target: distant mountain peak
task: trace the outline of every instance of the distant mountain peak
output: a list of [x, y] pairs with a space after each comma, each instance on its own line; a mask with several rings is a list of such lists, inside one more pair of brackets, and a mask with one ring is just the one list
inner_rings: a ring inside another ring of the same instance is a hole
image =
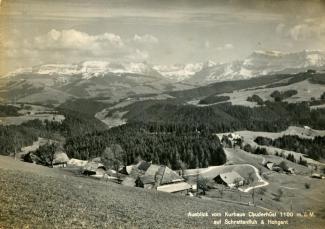
[[217, 64], [210, 66], [204, 63], [202, 70], [185, 80], [187, 84], [204, 85], [215, 82], [234, 80], [246, 79], [279, 72], [288, 71], [291, 73], [296, 73], [304, 70], [307, 68], [317, 68], [325, 66], [325, 52], [318, 50], [304, 50], [300, 52], [285, 53], [285, 52], [265, 50], [256, 50], [246, 58], [240, 61], [235, 61], [224, 64]]
[[89, 79], [95, 77], [101, 77], [109, 74], [114, 74], [118, 76], [124, 74], [137, 74], [164, 78], [176, 82], [183, 82], [195, 85], [204, 85], [215, 82], [233, 80], [245, 79], [279, 72], [290, 69], [291, 73], [295, 73], [306, 68], [317, 68], [325, 66], [325, 52], [318, 50], [304, 50], [300, 52], [283, 52], [272, 50], [256, 50], [247, 57], [248, 58], [227, 63], [216, 63], [208, 59], [206, 62], [181, 64], [163, 65], [152, 65], [145, 62], [110, 62], [102, 60], [89, 60], [81, 62], [77, 64], [46, 64], [29, 68], [18, 69], [7, 76], [32, 73], [45, 75], [74, 76], [80, 76], [84, 79]]

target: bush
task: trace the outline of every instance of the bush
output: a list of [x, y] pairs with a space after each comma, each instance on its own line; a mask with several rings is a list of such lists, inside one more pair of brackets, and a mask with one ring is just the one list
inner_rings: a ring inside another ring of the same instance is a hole
[[310, 184], [309, 183], [305, 183], [305, 185], [304, 185], [306, 189], [310, 189]]
[[280, 92], [276, 90], [277, 91], [272, 92], [270, 96], [273, 97], [276, 102], [280, 102], [285, 99], [297, 94], [298, 93], [297, 90], [289, 90], [282, 92]]
[[286, 158], [286, 159], [295, 163], [296, 161], [296, 160], [293, 154], [288, 154]]
[[321, 100], [325, 100], [325, 93], [324, 91], [320, 97]]
[[199, 104], [211, 104], [220, 102], [224, 102], [230, 99], [230, 97], [228, 96], [219, 96], [211, 95], [213, 96], [209, 96], [199, 101]]
[[277, 201], [281, 201], [282, 195], [283, 197], [283, 193], [282, 189], [278, 189], [277, 193], [273, 195], [275, 196], [274, 197], [273, 200]]
[[282, 161], [279, 165], [280, 168], [285, 171], [288, 171], [289, 168], [285, 161]]
[[264, 103], [263, 99], [259, 96], [255, 94], [252, 96], [247, 98], [247, 101], [254, 102], [255, 102], [259, 105], [263, 105]]
[[246, 144], [243, 148], [244, 151], [252, 153], [253, 151], [253, 149], [250, 144]]
[[267, 150], [264, 148], [257, 147], [254, 152], [254, 154], [264, 155], [268, 155]]

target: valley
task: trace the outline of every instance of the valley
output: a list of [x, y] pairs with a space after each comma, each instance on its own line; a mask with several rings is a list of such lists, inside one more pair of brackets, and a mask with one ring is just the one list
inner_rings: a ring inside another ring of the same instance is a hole
[[[191, 73], [180, 80], [175, 81], [168, 69], [164, 68], [167, 79], [154, 69], [114, 71], [106, 63], [101, 69], [96, 62], [73, 66], [43, 66], [24, 72], [20, 72], [5, 80], [7, 84], [0, 93], [8, 101], [1, 104], [0, 127], [0, 155], [0, 165], [1, 181], [7, 185], [0, 192], [0, 197], [6, 206], [0, 209], [1, 216], [0, 226], [6, 227], [15, 221], [15, 226], [46, 225], [50, 222], [57, 227], [120, 227], [148, 228], [165, 227], [212, 227], [214, 218], [208, 216], [204, 221], [186, 216], [188, 212], [200, 212], [230, 211], [239, 212], [258, 211], [306, 213], [313, 211], [317, 217], [303, 218], [296, 216], [287, 228], [294, 228], [306, 221], [315, 228], [324, 223], [324, 189], [325, 149], [324, 82], [325, 73], [317, 68], [294, 72], [258, 75], [259, 71], [249, 76], [234, 74], [225, 81], [214, 78], [194, 86], [188, 81], [198, 73]], [[32, 213], [26, 211], [40, 199], [40, 203]], [[208, 71], [215, 71], [216, 65], [210, 63]], [[50, 207], [56, 213], [56, 217], [48, 213]], [[12, 192], [19, 189], [20, 197]], [[147, 220], [153, 213], [157, 218]], [[167, 206], [170, 211], [160, 211]], [[5, 201], [9, 196], [12, 202]], [[274, 72], [281, 71], [279, 66]], [[19, 205], [25, 206], [20, 211]]]

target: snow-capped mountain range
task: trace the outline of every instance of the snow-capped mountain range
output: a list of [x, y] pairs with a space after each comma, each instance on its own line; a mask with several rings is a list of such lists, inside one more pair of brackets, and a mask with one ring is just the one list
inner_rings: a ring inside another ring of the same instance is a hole
[[216, 63], [212, 61], [208, 61], [204, 63], [197, 63], [166, 65], [153, 65], [146, 63], [117, 63], [102, 61], [86, 61], [76, 64], [49, 64], [37, 66], [30, 68], [19, 69], [9, 74], [8, 77], [18, 75], [31, 73], [43, 75], [56, 75], [63, 76], [67, 75], [72, 76], [80, 76], [84, 79], [89, 79], [94, 77], [103, 76], [112, 73], [116, 75], [128, 73], [160, 77], [177, 82], [184, 82], [195, 85], [205, 85], [210, 83], [231, 80], [246, 79], [263, 75], [276, 73], [287, 70], [293, 73], [302, 69], [309, 68], [317, 68], [325, 66], [325, 52], [319, 51], [311, 51], [305, 50], [305, 51], [293, 53], [284, 53], [276, 51], [256, 51], [243, 60], [226, 63]]
[[81, 75], [83, 79], [89, 79], [93, 77], [103, 76], [108, 73], [121, 74], [126, 73], [130, 73], [146, 75], [155, 75], [159, 74], [149, 65], [145, 63], [125, 63], [121, 64], [108, 62], [104, 61], [85, 61], [78, 64], [48, 64], [26, 68], [19, 69], [9, 74], [9, 76], [16, 76], [14, 75], [33, 73], [43, 75]]
[[319, 51], [306, 51], [291, 53], [285, 53], [274, 51], [255, 51], [245, 59], [240, 61], [235, 61], [228, 63], [218, 64], [202, 67], [202, 69], [186, 79], [185, 82], [202, 85], [202, 84], [206, 84], [223, 81], [234, 80], [247, 79], [264, 75], [273, 74], [283, 72], [292, 73], [296, 73], [307, 68], [319, 68], [325, 65], [325, 52]]

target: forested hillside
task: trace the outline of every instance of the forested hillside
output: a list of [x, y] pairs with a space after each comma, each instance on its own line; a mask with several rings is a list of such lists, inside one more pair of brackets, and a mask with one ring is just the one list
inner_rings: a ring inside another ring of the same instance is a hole
[[139, 103], [135, 103], [121, 109], [129, 112], [124, 117], [131, 122], [141, 122], [148, 123], [152, 122], [161, 123], [175, 123], [201, 129], [208, 129], [214, 132], [226, 132], [240, 130], [267, 131], [271, 131], [275, 132], [284, 130], [291, 125], [308, 125], [315, 129], [325, 129], [325, 109], [311, 110], [306, 102], [299, 103], [273, 102], [266, 101], [264, 106], [256, 107], [249, 107], [237, 105], [233, 105], [226, 103], [203, 107], [199, 107], [191, 105], [180, 105], [171, 100], [169, 101], [147, 101]]
[[86, 134], [87, 133], [91, 133], [95, 131], [100, 131], [106, 129], [105, 125], [98, 120], [91, 116], [84, 114], [66, 110], [60, 109], [59, 112], [65, 116], [65, 120], [61, 123], [48, 121], [46, 120], [43, 122], [37, 119], [26, 122], [20, 125], [16, 125], [4, 126], [0, 125], [0, 154], [4, 155], [8, 155], [17, 151], [22, 147], [30, 145], [40, 137], [55, 139], [59, 137], [68, 137]]
[[219, 165], [225, 163], [226, 157], [224, 153], [218, 137], [212, 135], [204, 132], [196, 132], [185, 128], [169, 125], [145, 125], [140, 123], [136, 123], [114, 128], [103, 132], [95, 132], [90, 134], [69, 138], [66, 140], [65, 148], [69, 156], [74, 158], [87, 159], [101, 156], [105, 148], [113, 144], [121, 144], [123, 151], [123, 164], [131, 164], [139, 159], [143, 159], [147, 161], [153, 161], [153, 163], [168, 165], [174, 169], [189, 168], [206, 167], [210, 165]]

